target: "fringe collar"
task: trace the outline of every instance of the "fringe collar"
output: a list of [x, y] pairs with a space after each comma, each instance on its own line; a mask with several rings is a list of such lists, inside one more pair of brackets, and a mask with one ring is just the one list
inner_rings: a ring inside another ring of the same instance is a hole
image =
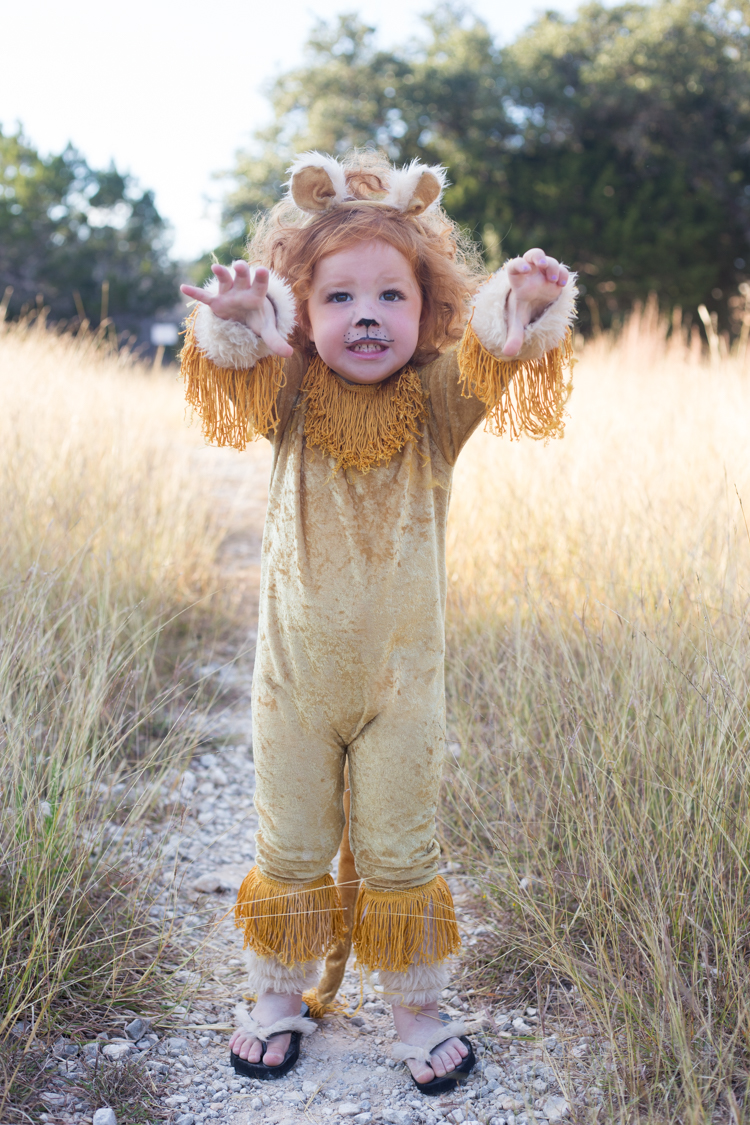
[[364, 473], [382, 463], [386, 464], [403, 448], [407, 441], [415, 441], [420, 435], [420, 424], [425, 415], [425, 397], [418, 372], [411, 365], [380, 383], [367, 385], [349, 383], [333, 372], [317, 354], [310, 364], [302, 385], [306, 411], [304, 433], [308, 444], [318, 447], [336, 460], [336, 469], [354, 468]]

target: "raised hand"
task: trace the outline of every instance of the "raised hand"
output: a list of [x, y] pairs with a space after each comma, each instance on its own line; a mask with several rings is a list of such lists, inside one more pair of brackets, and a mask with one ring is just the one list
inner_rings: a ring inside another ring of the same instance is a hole
[[212, 294], [201, 288], [184, 284], [179, 287], [183, 294], [210, 307], [213, 314], [222, 319], [236, 321], [248, 327], [259, 337], [273, 353], [282, 357], [291, 357], [293, 349], [277, 330], [275, 309], [267, 296], [269, 271], [261, 266], [257, 268], [251, 281], [249, 265], [243, 261], [238, 261], [234, 267], [234, 274], [225, 266], [214, 264], [212, 270], [219, 283], [218, 293]]
[[511, 260], [506, 266], [510, 288], [507, 305], [507, 319], [508, 329], [503, 354], [509, 358], [515, 356], [523, 344], [524, 329], [543, 312], [557, 297], [569, 278], [569, 270], [555, 259], [548, 256], [538, 247], [527, 251], [522, 257]]

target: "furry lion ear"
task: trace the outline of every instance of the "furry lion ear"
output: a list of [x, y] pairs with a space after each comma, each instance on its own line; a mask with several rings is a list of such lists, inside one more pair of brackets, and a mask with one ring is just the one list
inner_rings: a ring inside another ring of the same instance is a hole
[[302, 211], [313, 214], [320, 214], [341, 203], [348, 192], [343, 168], [335, 158], [315, 152], [308, 152], [299, 157], [289, 169], [289, 192], [296, 206]]
[[420, 215], [440, 199], [447, 182], [447, 171], [441, 166], [427, 167], [421, 164], [416, 158], [410, 165], [400, 169], [394, 169], [391, 174], [389, 190], [385, 203], [412, 217]]

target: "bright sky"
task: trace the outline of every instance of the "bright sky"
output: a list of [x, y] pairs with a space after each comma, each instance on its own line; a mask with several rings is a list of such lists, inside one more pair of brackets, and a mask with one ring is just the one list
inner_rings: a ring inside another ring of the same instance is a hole
[[[379, 0], [370, 7], [359, 0], [278, 0], [264, 5], [254, 0], [131, 0], [127, 4], [93, 0], [39, 0], [26, 4], [7, 4], [2, 15], [3, 58], [0, 67], [0, 123], [6, 131], [21, 123], [28, 138], [44, 152], [58, 152], [71, 140], [93, 166], [106, 166], [113, 159], [119, 170], [132, 173], [142, 186], [155, 189], [158, 209], [174, 225], [174, 254], [191, 259], [218, 243], [218, 202], [223, 188], [211, 176], [232, 167], [235, 151], [246, 145], [252, 132], [269, 117], [263, 91], [270, 79], [300, 61], [303, 43], [317, 16], [328, 19], [343, 11], [356, 11], [378, 29], [383, 45], [402, 43], [420, 30], [419, 14], [435, 7], [429, 0]], [[484, 19], [502, 42], [513, 38], [542, 7], [572, 13], [578, 0], [472, 0], [470, 8]]]

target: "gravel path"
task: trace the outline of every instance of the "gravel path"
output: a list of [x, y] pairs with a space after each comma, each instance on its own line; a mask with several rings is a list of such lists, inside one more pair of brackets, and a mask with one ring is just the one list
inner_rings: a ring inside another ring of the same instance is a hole
[[[253, 807], [254, 773], [250, 742], [249, 693], [267, 454], [262, 450], [242, 459], [217, 451], [202, 451], [198, 469], [215, 473], [217, 502], [225, 506], [227, 533], [221, 557], [224, 572], [243, 594], [248, 642], [244, 656], [206, 665], [201, 672], [215, 682], [218, 697], [210, 715], [200, 716], [202, 751], [183, 775], [171, 778], [172, 816], [155, 831], [163, 840], [162, 894], [151, 911], [155, 917], [174, 916], [186, 946], [203, 947], [207, 963], [204, 977], [184, 970], [185, 1004], [177, 1011], [180, 1027], [166, 1035], [135, 1019], [80, 1049], [60, 1039], [50, 1062], [49, 1112], [40, 1116], [53, 1125], [130, 1125], [107, 1108], [91, 1106], [87, 1098], [64, 1092], [77, 1085], [79, 1094], [96, 1058], [98, 1066], [138, 1065], [163, 1085], [160, 1119], [179, 1125], [204, 1125], [209, 1122], [346, 1125], [480, 1122], [484, 1125], [520, 1125], [578, 1119], [595, 1120], [602, 1102], [591, 1045], [573, 1001], [565, 1020], [546, 1019], [544, 1038], [535, 1008], [499, 1007], [461, 987], [461, 963], [456, 963], [455, 986], [443, 992], [445, 1013], [475, 1021], [477, 1029], [471, 1032], [479, 1062], [468, 1083], [452, 1094], [429, 1099], [418, 1094], [405, 1068], [388, 1057], [394, 1036], [388, 1009], [371, 982], [361, 979], [351, 960], [340, 996], [349, 1011], [322, 1020], [316, 1033], [303, 1041], [301, 1062], [284, 1080], [264, 1083], [237, 1078], [229, 1066], [227, 1044], [233, 1025], [232, 1008], [243, 997], [244, 969], [240, 932], [234, 928], [231, 909], [238, 886], [253, 862], [256, 819]], [[461, 872], [449, 863], [442, 869], [454, 894], [465, 952], [487, 934], [475, 910], [480, 896]]]

